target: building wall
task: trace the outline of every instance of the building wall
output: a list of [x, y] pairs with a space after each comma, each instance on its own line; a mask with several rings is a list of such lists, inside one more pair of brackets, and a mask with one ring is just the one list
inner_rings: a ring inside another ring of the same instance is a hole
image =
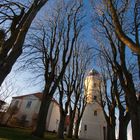
[[54, 131], [57, 132], [60, 119], [60, 112], [59, 107], [57, 103], [53, 102], [52, 106], [53, 104], [53, 106], [50, 119], [49, 124], [48, 130], [50, 131]]
[[84, 112], [81, 123], [81, 129], [79, 133], [81, 140], [105, 140], [106, 134], [105, 130], [106, 128], [106, 123], [102, 109], [100, 105], [96, 102], [97, 100], [100, 101], [100, 92], [99, 94], [101, 82], [99, 78], [93, 75], [89, 75], [91, 76], [87, 76], [85, 80], [85, 93], [87, 96], [87, 105]]
[[[92, 103], [93, 101], [93, 97], [95, 96], [99, 96], [100, 84], [100, 80], [95, 77], [93, 76], [87, 76], [85, 80], [85, 88], [84, 86], [85, 90], [85, 94], [87, 95], [87, 101], [88, 103]], [[94, 79], [96, 78], [96, 80]]]
[[[52, 112], [53, 108], [53, 103], [52, 101], [49, 107], [48, 113], [46, 121], [46, 130], [50, 131], [49, 126]], [[54, 123], [54, 122], [53, 121], [53, 123]]]
[[[80, 138], [86, 140], [104, 140], [104, 134], [103, 130], [104, 128], [102, 127], [106, 127], [106, 124], [103, 113], [101, 109], [97, 107], [95, 107], [99, 105], [91, 104], [87, 104], [86, 109], [85, 107], [85, 112], [84, 112], [81, 124]], [[97, 115], [94, 114], [94, 111], [97, 111]]]
[[[23, 116], [26, 116], [27, 125], [30, 126], [31, 126], [32, 122], [32, 118], [35, 113], [38, 113], [40, 105], [40, 103], [41, 103], [39, 99], [33, 95], [29, 96], [25, 96], [24, 98], [20, 99], [13, 99], [12, 104], [13, 104], [17, 101], [19, 101], [18, 108], [19, 106], [19, 110], [18, 112], [15, 116], [20, 120], [21, 120]], [[31, 104], [28, 108], [27, 106], [28, 102], [31, 102]]]
[[[16, 105], [19, 109], [17, 113], [12, 117], [15, 117], [19, 119], [17, 120], [21, 120], [24, 115], [26, 115], [26, 126], [35, 128], [36, 119], [37, 119], [37, 115], [39, 111], [41, 103], [41, 101], [37, 97], [33, 95], [28, 95], [30, 96], [26, 96], [21, 98], [13, 98], [13, 99], [10, 106], [12, 106]], [[58, 123], [60, 119], [59, 105], [53, 101], [51, 103], [48, 111], [48, 115], [46, 121], [46, 130], [51, 131], [55, 130], [56, 132], [57, 130], [56, 122], [57, 123]], [[27, 107], [28, 102], [31, 102], [30, 106]], [[8, 119], [8, 114], [6, 115], [7, 117]], [[35, 120], [33, 120], [34, 118]], [[6, 119], [5, 120], [6, 122]]]

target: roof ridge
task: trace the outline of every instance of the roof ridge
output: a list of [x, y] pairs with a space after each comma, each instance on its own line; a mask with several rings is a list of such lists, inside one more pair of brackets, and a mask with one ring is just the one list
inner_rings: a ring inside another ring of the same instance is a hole
[[[18, 98], [22, 98], [28, 96], [33, 95], [37, 97], [41, 100], [42, 100], [43, 93], [41, 92], [35, 92], [37, 93], [27, 94], [13, 97], [11, 97], [17, 99]], [[53, 99], [52, 97], [52, 101], [58, 105], [59, 105], [59, 104], [54, 97]]]

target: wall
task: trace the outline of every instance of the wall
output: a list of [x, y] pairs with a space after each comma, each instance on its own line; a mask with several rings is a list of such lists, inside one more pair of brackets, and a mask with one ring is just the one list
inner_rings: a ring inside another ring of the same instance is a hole
[[87, 76], [84, 83], [85, 83], [85, 85], [84, 90], [85, 88], [85, 93], [87, 96], [87, 101], [88, 103], [92, 103], [93, 101], [93, 97], [94, 95], [99, 96], [100, 81], [100, 79], [97, 79], [95, 76], [91, 75], [92, 76]]
[[57, 103], [53, 102], [53, 108], [51, 114], [49, 125], [48, 129], [49, 131], [53, 131], [57, 132], [60, 119], [60, 114], [59, 105]]
[[[81, 138], [85, 140], [104, 140], [104, 136], [103, 129], [104, 125], [106, 128], [106, 122], [102, 111], [101, 108], [98, 107], [98, 105], [92, 104], [87, 104], [82, 120], [81, 126], [80, 137]], [[94, 111], [96, 110], [97, 112], [97, 116], [94, 115]], [[85, 130], [85, 125], [87, 126], [87, 130]]]
[[[106, 127], [106, 123], [103, 112], [101, 107], [97, 102], [97, 101], [100, 102], [100, 88], [101, 82], [100, 78], [93, 75], [90, 75], [86, 77], [85, 82], [85, 93], [87, 96], [87, 105], [84, 112], [81, 123], [81, 129], [79, 133], [81, 139], [88, 140], [104, 140], [105, 133], [104, 132], [104, 131]], [[95, 110], [98, 113], [96, 114], [95, 115]]]
[[[17, 100], [19, 101], [18, 108], [19, 106], [19, 110], [18, 112], [15, 116], [20, 120], [22, 119], [23, 115], [26, 115], [27, 126], [31, 126], [32, 124], [32, 118], [35, 113], [38, 113], [41, 101], [40, 103], [40, 101], [36, 96], [32, 95], [30, 96], [26, 96], [19, 100], [20, 99], [14, 99], [12, 102], [13, 105]], [[32, 102], [30, 107], [26, 107], [26, 106], [28, 102], [29, 101], [31, 101]]]
[[[36, 121], [33, 120], [34, 117], [34, 119], [36, 118], [40, 108], [41, 102], [37, 97], [33, 95], [28, 95], [30, 96], [26, 96], [21, 98], [13, 98], [12, 103], [11, 101], [11, 106], [14, 106], [16, 104], [19, 109], [17, 114], [13, 116], [19, 119], [17, 120], [21, 120], [22, 116], [25, 115], [26, 115], [26, 126], [30, 127], [31, 125], [34, 129]], [[59, 105], [53, 101], [52, 101], [49, 108], [48, 113], [48, 115], [46, 121], [46, 130], [51, 131], [55, 131], [53, 130], [57, 131], [60, 118]], [[28, 109], [27, 105], [28, 101], [32, 101], [31, 105]], [[5, 118], [5, 122], [6, 120], [7, 119], [9, 115], [7, 114]], [[18, 101], [18, 105], [17, 103]]]

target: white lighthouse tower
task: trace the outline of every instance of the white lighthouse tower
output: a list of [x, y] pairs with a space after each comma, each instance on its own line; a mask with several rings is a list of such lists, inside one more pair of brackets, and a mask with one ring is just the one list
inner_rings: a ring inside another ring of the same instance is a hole
[[81, 140], [106, 140], [106, 123], [102, 109], [100, 105], [99, 106], [100, 96], [100, 92], [99, 94], [101, 87], [101, 80], [100, 76], [98, 72], [94, 70], [91, 70], [88, 74], [85, 80], [85, 93], [87, 97], [87, 105], [84, 112], [81, 124], [81, 128], [80, 135]]

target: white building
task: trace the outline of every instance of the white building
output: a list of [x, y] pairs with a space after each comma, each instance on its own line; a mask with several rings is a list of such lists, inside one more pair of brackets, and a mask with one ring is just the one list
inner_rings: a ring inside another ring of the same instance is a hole
[[[37, 119], [37, 117], [41, 103], [41, 98], [42, 100], [43, 94], [41, 93], [33, 93], [35, 94], [30, 94], [26, 95], [13, 97], [11, 103], [10, 107], [15, 106], [18, 108], [18, 109], [14, 115], [13, 115], [12, 119], [11, 124], [17, 124], [23, 125], [27, 127], [35, 127]], [[49, 108], [48, 115], [46, 121], [46, 130], [51, 131], [57, 131], [60, 118], [59, 105], [56, 101], [57, 100], [52, 99], [52, 101]], [[8, 115], [8, 112], [5, 118], [5, 122], [6, 121], [7, 117], [8, 119], [10, 112]], [[23, 123], [25, 124], [22, 124]]]
[[81, 139], [86, 140], [106, 140], [106, 123], [103, 112], [101, 107], [97, 101], [99, 101], [100, 96], [99, 94], [101, 82], [99, 75], [96, 71], [92, 70], [92, 72], [91, 70], [85, 80], [85, 93], [87, 96], [87, 105], [84, 112], [81, 124], [80, 137]]

